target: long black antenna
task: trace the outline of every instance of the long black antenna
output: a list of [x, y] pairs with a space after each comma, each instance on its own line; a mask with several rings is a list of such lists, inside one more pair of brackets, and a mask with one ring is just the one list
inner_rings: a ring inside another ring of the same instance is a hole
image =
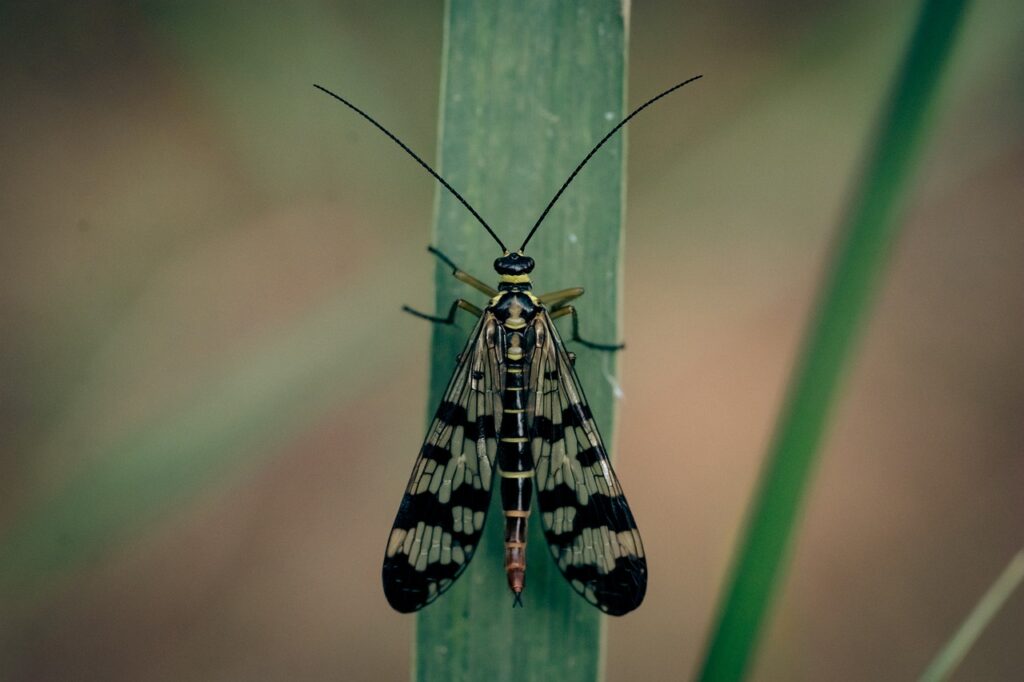
[[523, 251], [551, 209], [568, 186], [584, 166], [606, 142], [610, 138], [632, 118], [650, 105], [676, 90], [703, 77], [698, 74], [664, 91], [636, 108], [605, 135], [576, 167], [545, 208], [531, 229], [519, 250]]
[[322, 86], [314, 84], [316, 88], [339, 101], [367, 120], [386, 135], [412, 157], [436, 179], [456, 198], [466, 207], [505, 252], [508, 252], [507, 248], [488, 224], [468, 202], [442, 177], [436, 172], [422, 159], [397, 137], [374, 119], [366, 113], [344, 98]]

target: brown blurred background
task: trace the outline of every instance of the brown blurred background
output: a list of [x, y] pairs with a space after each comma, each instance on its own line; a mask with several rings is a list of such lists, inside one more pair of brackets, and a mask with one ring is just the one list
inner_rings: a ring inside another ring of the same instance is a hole
[[[434, 155], [443, 4], [344, 1], [289, 4], [172, 2], [4, 3], [0, 20], [0, 680], [406, 680], [413, 620], [390, 611], [378, 587], [381, 550], [425, 424], [429, 328], [399, 311], [399, 305], [429, 306], [433, 264], [427, 254], [434, 187], [430, 178], [371, 128], [312, 88], [317, 81], [346, 93], [431, 159]], [[643, 531], [653, 570], [648, 602], [635, 615], [609, 623], [608, 679], [681, 680], [693, 671], [823, 264], [871, 126], [913, 21], [916, 2], [636, 3], [631, 12], [630, 103], [699, 71], [706, 80], [639, 118], [630, 130], [625, 286], [627, 351], [622, 357], [617, 466]], [[899, 241], [833, 421], [782, 593], [753, 671], [757, 680], [906, 680], [919, 674], [1024, 540], [1024, 14], [1012, 0], [974, 3], [960, 36]], [[963, 663], [957, 680], [1024, 680], [1024, 594], [1015, 594]], [[487, 262], [465, 266], [487, 277]]]

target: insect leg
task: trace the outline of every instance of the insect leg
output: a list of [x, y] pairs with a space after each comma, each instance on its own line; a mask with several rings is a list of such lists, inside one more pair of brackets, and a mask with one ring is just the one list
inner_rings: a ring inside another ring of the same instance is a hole
[[427, 250], [438, 258], [447, 265], [451, 267], [453, 276], [460, 281], [484, 293], [489, 297], [494, 297], [499, 292], [485, 283], [462, 270], [450, 259], [444, 254], [432, 246], [428, 246]]
[[483, 314], [483, 310], [463, 299], [458, 299], [451, 304], [448, 315], [445, 317], [432, 316], [415, 310], [406, 305], [402, 307], [403, 311], [434, 323], [450, 325], [454, 323], [457, 310], [461, 308], [479, 317]]
[[583, 287], [576, 287], [543, 294], [537, 298], [541, 303], [552, 308], [558, 308], [583, 295], [584, 291]]
[[592, 349], [615, 352], [624, 349], [625, 344], [601, 344], [588, 341], [581, 338], [578, 331], [578, 315], [574, 306], [570, 305], [562, 305], [551, 310], [549, 314], [552, 320], [567, 315], [572, 315], [572, 340]]

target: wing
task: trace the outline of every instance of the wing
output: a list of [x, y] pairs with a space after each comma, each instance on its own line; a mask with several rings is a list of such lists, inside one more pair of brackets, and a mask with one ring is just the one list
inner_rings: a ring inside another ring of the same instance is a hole
[[450, 587], [466, 568], [477, 547], [489, 505], [496, 449], [495, 425], [501, 419], [498, 367], [488, 337], [496, 325], [492, 314], [485, 313], [472, 332], [426, 435], [388, 540], [382, 573], [385, 594], [392, 607], [401, 612], [415, 611], [430, 603]]
[[646, 590], [647, 566], [640, 536], [568, 355], [555, 327], [546, 312], [540, 312], [535, 327], [537, 340], [530, 371], [531, 401], [531, 438], [536, 460], [536, 479], [542, 523], [550, 551], [562, 573], [577, 592], [604, 612], [613, 615], [621, 615], [635, 609], [643, 600]]

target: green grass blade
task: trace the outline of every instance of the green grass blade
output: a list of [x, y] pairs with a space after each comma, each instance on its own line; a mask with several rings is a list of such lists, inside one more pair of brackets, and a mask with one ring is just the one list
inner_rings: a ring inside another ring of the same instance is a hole
[[[623, 4], [617, 0], [582, 3], [531, 0], [521, 3], [483, 3], [449, 0], [446, 16], [439, 154], [440, 172], [468, 199], [511, 248], [517, 248], [553, 193], [598, 139], [624, 115], [626, 21]], [[501, 514], [493, 512], [499, 497], [495, 494], [483, 541], [468, 571], [445, 596], [418, 615], [414, 678], [421, 680], [561, 680], [594, 680], [600, 676], [603, 649], [600, 613], [572, 591], [552, 562], [534, 515], [529, 537], [529, 565], [523, 609], [513, 609], [503, 570]], [[579, 285], [588, 289], [579, 304], [582, 334], [596, 341], [618, 341], [624, 137], [610, 141], [576, 179], [552, 211], [528, 249], [537, 263], [533, 276], [537, 289], [552, 290]], [[485, 281], [496, 281], [491, 264], [501, 250], [458, 202], [440, 188], [433, 241], [462, 267]], [[577, 368], [602, 431], [610, 443], [612, 433], [614, 357], [579, 348]], [[472, 321], [464, 318], [459, 328], [437, 327], [434, 336], [430, 411], [436, 407]], [[446, 310], [456, 297], [474, 298], [473, 291], [452, 279], [448, 268], [438, 266], [437, 310]]]
[[984, 630], [1024, 579], [1024, 550], [1017, 553], [986, 592], [952, 637], [920, 677], [920, 682], [940, 682], [948, 678], [964, 658]]
[[699, 676], [701, 680], [739, 680], [746, 672], [783, 569], [789, 541], [797, 521], [805, 488], [841, 379], [890, 246], [898, 230], [897, 216], [921, 149], [930, 108], [966, 4], [965, 0], [925, 0], [904, 60], [888, 98], [868, 156], [865, 170], [853, 199], [801, 353], [754, 498]]

